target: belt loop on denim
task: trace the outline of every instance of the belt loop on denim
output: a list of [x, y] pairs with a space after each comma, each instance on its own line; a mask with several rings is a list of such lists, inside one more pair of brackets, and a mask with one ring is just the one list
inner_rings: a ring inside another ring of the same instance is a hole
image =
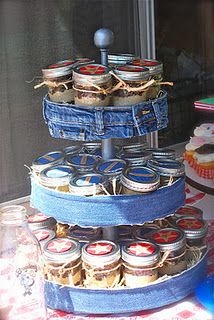
[[154, 112], [157, 124], [157, 129], [161, 128], [161, 117], [162, 117], [159, 104], [157, 100], [152, 101], [151, 99], [151, 102]]
[[133, 105], [131, 108], [132, 112], [132, 116], [134, 125], [139, 135], [141, 135], [141, 133], [139, 127], [138, 118], [136, 110], [135, 110], [138, 105], [137, 103], [137, 105]]
[[46, 109], [47, 107], [46, 98], [45, 96], [42, 102], [42, 106], [43, 106], [42, 110], [43, 118], [44, 119], [46, 124], [48, 123], [48, 120], [46, 116]]
[[99, 135], [104, 135], [105, 131], [104, 133], [104, 125], [103, 118], [104, 108], [102, 107], [96, 107], [95, 110], [95, 124], [96, 122], [95, 127], [96, 133]]

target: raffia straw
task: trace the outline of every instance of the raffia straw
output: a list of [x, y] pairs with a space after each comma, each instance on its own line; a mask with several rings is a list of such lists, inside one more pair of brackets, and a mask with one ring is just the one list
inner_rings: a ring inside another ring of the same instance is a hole
[[73, 80], [69, 80], [62, 82], [58, 82], [45, 80], [45, 81], [42, 82], [34, 86], [34, 89], [36, 89], [46, 85], [46, 86], [55, 88], [56, 87], [60, 86], [60, 85], [65, 87], [65, 89], [68, 89], [68, 86], [65, 84], [73, 82], [71, 81]]
[[113, 178], [112, 180], [113, 194], [116, 195], [116, 178]]
[[111, 196], [109, 195], [111, 195], [102, 184], [99, 184], [99, 187], [100, 185], [102, 189], [106, 194], [107, 195]]

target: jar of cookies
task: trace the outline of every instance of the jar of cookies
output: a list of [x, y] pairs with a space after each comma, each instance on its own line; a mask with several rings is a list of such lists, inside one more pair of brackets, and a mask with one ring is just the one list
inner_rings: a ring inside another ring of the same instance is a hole
[[110, 101], [110, 94], [109, 90], [111, 89], [112, 85], [112, 80], [109, 68], [103, 65], [99, 64], [86, 64], [82, 65], [75, 66], [73, 73], [74, 85], [74, 100], [76, 105], [83, 106], [108, 106]]
[[108, 193], [106, 189], [108, 187], [108, 183], [107, 179], [103, 176], [99, 174], [93, 173], [89, 174], [87, 174], [79, 175], [70, 180], [69, 185], [69, 190], [71, 194], [75, 195], [84, 196], [88, 196], [103, 195], [108, 194]]
[[100, 240], [101, 238], [101, 228], [93, 227], [95, 228], [89, 227], [82, 227], [75, 225], [68, 230], [68, 237], [69, 237], [79, 242], [81, 246], [81, 247], [85, 244], [93, 241]]
[[63, 163], [64, 161], [64, 153], [61, 151], [52, 151], [40, 156], [34, 160], [31, 167], [33, 175], [36, 176], [43, 170], [50, 167], [54, 165], [58, 165]]
[[130, 166], [142, 166], [146, 165], [147, 161], [152, 158], [152, 153], [148, 151], [142, 151], [140, 152], [124, 153], [125, 154], [121, 157], [126, 161], [127, 161]]
[[122, 247], [122, 254], [123, 270], [124, 284], [128, 287], [141, 287], [145, 285], [149, 284], [154, 281], [158, 278], [158, 264], [160, 260], [160, 251], [157, 245], [156, 245], [150, 241], [146, 240], [140, 241], [135, 241], [128, 244]]
[[53, 217], [48, 217], [41, 213], [35, 213], [37, 214], [29, 215], [28, 218], [28, 225], [31, 231], [47, 228], [56, 232], [57, 222]]
[[80, 173], [93, 172], [98, 161], [98, 159], [96, 156], [85, 153], [81, 153], [77, 154], [72, 154], [67, 156], [66, 159], [66, 164], [73, 167]]
[[44, 247], [43, 253], [44, 261], [44, 271], [46, 280], [56, 283], [60, 285], [75, 286], [82, 284], [82, 266], [81, 257], [80, 244], [72, 239], [66, 238], [56, 238], [49, 241]]
[[198, 219], [203, 219], [203, 211], [200, 209], [196, 207], [187, 205], [182, 207], [177, 210], [176, 211], [174, 215], [175, 219], [179, 219], [185, 217], [192, 217]]
[[33, 231], [32, 232], [37, 239], [42, 249], [43, 249], [46, 243], [51, 240], [55, 238], [56, 237], [56, 233], [54, 231], [47, 228], [42, 228], [44, 229], [37, 229]]
[[110, 241], [104, 240], [100, 240], [84, 245], [82, 249], [82, 254], [83, 268], [85, 272], [85, 277], [84, 286], [87, 288], [111, 288], [115, 287], [119, 284], [120, 280], [120, 274], [121, 264], [120, 260], [121, 256], [120, 253], [120, 249], [118, 245]]

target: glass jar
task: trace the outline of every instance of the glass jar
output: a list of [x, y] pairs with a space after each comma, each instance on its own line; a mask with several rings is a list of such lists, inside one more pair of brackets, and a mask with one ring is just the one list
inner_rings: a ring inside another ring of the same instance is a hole
[[11, 206], [3, 207], [0, 211], [0, 318], [3, 320], [15, 320], [20, 319], [43, 320], [47, 319], [44, 294], [44, 281], [42, 269], [40, 245], [28, 228], [26, 216], [26, 209], [21, 206]]
[[147, 92], [147, 100], [149, 99], [153, 99], [157, 98], [158, 94], [160, 90], [160, 85], [159, 83], [162, 79], [163, 68], [163, 64], [160, 61], [152, 59], [137, 59], [133, 61], [129, 64], [136, 66], [140, 66], [145, 67], [149, 69], [150, 77], [158, 82], [149, 88]]
[[112, 288], [118, 285], [120, 281], [120, 270], [121, 266], [120, 259], [120, 249], [118, 245], [110, 241], [104, 240], [100, 240], [84, 245], [82, 249], [82, 253], [83, 267], [85, 271], [85, 279], [84, 284], [86, 288]]
[[121, 177], [122, 191], [123, 194], [141, 194], [153, 191], [157, 189], [159, 185], [159, 179], [160, 179], [158, 174], [152, 170], [142, 166], [134, 166], [126, 169], [123, 173]]
[[81, 175], [77, 176], [70, 180], [69, 186], [69, 190], [71, 194], [82, 196], [88, 196], [103, 195], [107, 194], [107, 190], [106, 189], [108, 185], [108, 182], [105, 177], [99, 174], [93, 173], [95, 174], [89, 174]]
[[83, 153], [90, 154], [95, 156], [99, 158], [103, 157], [102, 156], [102, 146], [101, 142], [87, 142], [83, 144]]
[[29, 215], [28, 218], [28, 225], [31, 231], [47, 228], [51, 230], [56, 231], [56, 229], [57, 221], [52, 217], [48, 217], [41, 213], [36, 213], [38, 214]]
[[48, 281], [62, 285], [75, 286], [82, 284], [82, 264], [81, 257], [80, 244], [72, 239], [66, 238], [57, 238], [49, 241], [44, 247], [44, 251], [43, 255], [44, 259], [44, 267], [45, 277]]
[[118, 225], [120, 226], [116, 226], [116, 230], [118, 238], [118, 242], [120, 243], [124, 241], [133, 241], [132, 234], [132, 232], [133, 226], [129, 225]]
[[152, 158], [155, 159], [159, 160], [166, 159], [173, 159], [174, 161], [175, 157], [175, 150], [170, 149], [166, 148], [147, 148], [146, 150], [152, 153]]
[[136, 59], [135, 55], [128, 53], [126, 54], [108, 54], [108, 62], [109, 66], [113, 67], [118, 66], [125, 65], [132, 62], [135, 58]]
[[125, 282], [125, 286], [132, 288], [133, 287], [141, 287], [150, 283], [154, 281], [158, 278], [158, 264], [160, 260], [160, 251], [157, 245], [156, 245], [150, 241], [146, 240], [140, 241], [135, 241], [128, 244], [122, 247], [123, 274]]
[[127, 153], [123, 153], [125, 154], [121, 157], [126, 161], [127, 161], [130, 166], [142, 166], [146, 165], [147, 161], [152, 158], [152, 153], [148, 151], [140, 151], [142, 152]]
[[89, 58], [79, 57], [81, 58], [75, 58], [75, 63], [76, 65], [83, 64], [88, 64], [96, 62], [95, 61]]
[[140, 153], [144, 151], [145, 151], [145, 150], [147, 147], [148, 146], [146, 142], [144, 143], [140, 143], [128, 144], [123, 146], [123, 152], [126, 153]]
[[155, 230], [157, 230], [159, 229], [158, 226], [153, 223], [145, 223], [141, 225], [138, 225], [134, 226], [133, 231], [133, 238], [139, 240], [143, 240], [147, 237], [149, 233]]
[[126, 66], [118, 67], [113, 70], [116, 76], [121, 83], [121, 87], [112, 93], [112, 104], [116, 106], [132, 105], [135, 104], [146, 101], [147, 93], [146, 93], [148, 88], [140, 89], [143, 85], [147, 83], [149, 79], [149, 71], [147, 68], [141, 67], [130, 66]]
[[63, 149], [63, 151], [65, 155], [65, 157], [76, 154], [80, 153], [82, 149], [82, 145], [80, 144], [76, 145], [71, 145]]
[[75, 227], [70, 228], [68, 232], [68, 237], [69, 237], [79, 242], [81, 246], [81, 247], [85, 244], [96, 240], [100, 240], [101, 236], [101, 228], [83, 227], [77, 226], [73, 226]]
[[182, 207], [177, 210], [176, 211], [174, 215], [175, 219], [177, 219], [185, 217], [191, 217], [201, 219], [203, 219], [203, 211], [196, 207], [187, 205]]
[[109, 91], [112, 86], [112, 81], [110, 73], [109, 74], [110, 69], [103, 65], [99, 64], [85, 64], [83, 65], [79, 65], [75, 67], [73, 72], [74, 86], [74, 100], [76, 105], [85, 106], [108, 106], [110, 101], [110, 95]]
[[108, 179], [109, 183], [109, 190], [110, 194], [114, 194], [115, 195], [120, 193], [120, 185], [119, 180], [120, 182], [121, 175], [127, 164], [124, 160], [114, 158], [116, 159], [111, 159], [104, 161], [99, 162], [96, 168], [96, 170], [99, 174], [103, 175]]
[[96, 156], [84, 153], [79, 153], [81, 154], [77, 154], [71, 155], [66, 157], [66, 164], [75, 168], [76, 168], [79, 173], [93, 172], [98, 161], [98, 159]]
[[76, 175], [76, 169], [70, 166], [64, 165], [56, 165], [58, 166], [53, 166], [49, 168], [45, 169], [40, 173], [39, 178], [40, 183], [44, 186], [57, 191], [68, 192], [69, 192], [69, 183], [70, 179]]
[[156, 230], [149, 234], [149, 238], [156, 243], [159, 247], [162, 254], [162, 259], [164, 254], [165, 256], [162, 267], [161, 265], [158, 270], [160, 275], [162, 276], [166, 274], [169, 275], [173, 275], [183, 272], [187, 267], [187, 263], [185, 255], [186, 255], [186, 239], [185, 235], [182, 231], [177, 228], [162, 228], [164, 229]]
[[165, 159], [161, 160], [152, 159], [147, 161], [147, 166], [160, 174], [160, 186], [166, 186], [170, 185], [181, 177], [185, 175], [185, 169], [184, 164], [178, 161], [169, 159], [170, 160]]
[[54, 102], [63, 103], [72, 103], [74, 99], [73, 89], [72, 72], [75, 62], [72, 60], [63, 60], [50, 65], [49, 65], [43, 69], [42, 70], [44, 83], [47, 85], [48, 89], [48, 95], [50, 100]]
[[52, 230], [45, 228], [41, 229], [37, 229], [32, 231], [32, 232], [37, 239], [42, 249], [43, 249], [44, 245], [49, 241], [55, 238], [56, 237], [56, 233]]
[[32, 173], [36, 176], [43, 170], [50, 167], [54, 165], [58, 165], [63, 163], [64, 161], [64, 153], [61, 151], [53, 151], [40, 156], [34, 160], [31, 167], [32, 171]]
[[184, 218], [177, 219], [175, 223], [176, 223], [176, 226], [180, 228], [185, 233], [188, 245], [191, 246], [201, 247], [206, 246], [206, 236], [208, 232], [208, 226], [207, 222], [201, 219], [192, 217], [182, 217]]

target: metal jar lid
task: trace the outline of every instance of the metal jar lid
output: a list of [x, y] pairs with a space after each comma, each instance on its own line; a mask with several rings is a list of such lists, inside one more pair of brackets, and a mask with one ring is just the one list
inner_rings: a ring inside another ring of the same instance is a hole
[[59, 262], [63, 262], [69, 260], [73, 261], [77, 259], [81, 256], [80, 245], [78, 242], [69, 238], [56, 238], [52, 240], [51, 240], [45, 244], [44, 249], [44, 257], [48, 260]]
[[80, 154], [71, 155], [66, 157], [66, 164], [74, 167], [79, 171], [84, 172], [93, 171], [97, 163], [98, 159], [96, 156], [84, 153], [80, 153]]
[[121, 184], [128, 188], [129, 189], [135, 191], [143, 192], [147, 192], [155, 190], [159, 185], [160, 179], [158, 174], [152, 170], [142, 166], [134, 166], [126, 169], [123, 173], [121, 179]]
[[116, 229], [118, 236], [119, 239], [130, 238], [132, 237], [132, 226], [130, 225], [118, 225], [116, 228]]
[[68, 236], [75, 240], [77, 240], [81, 242], [88, 242], [98, 240], [101, 236], [101, 228], [82, 227], [77, 226], [73, 227], [68, 230]]
[[125, 161], [121, 159], [108, 159], [110, 160], [102, 161], [97, 165], [96, 169], [98, 173], [107, 176], [120, 176], [125, 168], [127, 164], [126, 161]]
[[171, 159], [175, 159], [175, 150], [174, 150], [167, 148], [147, 148], [146, 150], [150, 151], [152, 154], [152, 156], [153, 158], [158, 160], [159, 159], [164, 159], [162, 158]]
[[175, 216], [177, 218], [181, 218], [185, 216], [185, 217], [190, 216], [196, 218], [202, 219], [203, 217], [203, 211], [200, 209], [193, 206], [184, 206], [182, 207], [177, 210], [176, 209]]
[[47, 79], [60, 77], [65, 76], [71, 74], [72, 77], [72, 70], [75, 64], [75, 61], [73, 60], [62, 60], [64, 61], [59, 61], [53, 64], [51, 64], [42, 69], [43, 76]]
[[142, 240], [144, 241], [134, 241], [122, 247], [122, 260], [133, 266], [150, 266], [156, 264], [160, 259], [160, 251], [158, 247], [155, 243], [152, 242], [147, 240]]
[[139, 81], [148, 80], [150, 75], [148, 69], [143, 67], [139, 67], [128, 65], [124, 66], [118, 67], [117, 68], [113, 68], [114, 73], [119, 76], [122, 80], [132, 81], [139, 80]]
[[185, 172], [185, 168], [183, 164], [181, 162], [174, 160], [170, 160], [165, 159], [161, 160], [151, 159], [152, 160], [148, 160], [147, 165], [150, 168], [154, 170], [163, 176], [169, 176], [178, 177], [183, 176]]
[[87, 142], [83, 144], [82, 152], [85, 153], [94, 155], [100, 158], [102, 157], [102, 147], [101, 142]]
[[104, 267], [105, 264], [110, 264], [116, 262], [120, 259], [121, 255], [120, 254], [120, 249], [119, 245], [118, 245], [113, 242], [105, 240], [99, 240], [90, 243], [83, 246], [82, 251], [82, 260], [86, 263], [91, 264], [89, 265]]
[[153, 226], [145, 225], [141, 225], [143, 226], [138, 226], [134, 227], [133, 232], [133, 237], [136, 239], [140, 240], [145, 239], [146, 236], [151, 232], [160, 228], [156, 227], [158, 226], [152, 225]]
[[137, 60], [133, 60], [130, 64], [136, 66], [142, 66], [148, 68], [150, 72], [150, 75], [155, 75], [159, 73], [163, 73], [163, 65], [160, 61], [152, 59], [135, 59]]
[[107, 182], [106, 178], [102, 175], [94, 173], [90, 174], [79, 175], [71, 179], [69, 184], [69, 188], [70, 192], [79, 195], [83, 195], [87, 196], [94, 195], [98, 193], [101, 193], [103, 190], [102, 186], [106, 187], [107, 183]]
[[128, 54], [108, 54], [108, 63], [112, 65], [124, 65], [128, 63], [129, 63], [135, 59], [136, 59], [135, 55], [127, 53]]
[[88, 58], [81, 57], [79, 58], [75, 58], [75, 63], [76, 65], [79, 64], [77, 65], [81, 64], [85, 64], [94, 63], [95, 61], [95, 60]]
[[149, 234], [149, 238], [155, 242], [160, 248], [161, 251], [176, 251], [182, 248], [186, 243], [186, 239], [185, 235], [183, 231], [177, 228], [165, 228], [154, 231]]
[[64, 152], [66, 156], [76, 154], [80, 152], [81, 152], [82, 148], [82, 145], [71, 145], [63, 149], [63, 153]]
[[47, 168], [40, 172], [40, 182], [46, 186], [52, 187], [59, 186], [65, 186], [69, 184], [70, 179], [76, 175], [76, 169], [70, 166], [66, 165], [58, 165]]
[[136, 153], [141, 152], [146, 150], [144, 149], [148, 146], [146, 142], [144, 143], [137, 143], [126, 145], [123, 146], [123, 151], [126, 153]]
[[30, 215], [28, 217], [28, 225], [31, 230], [41, 229], [46, 228], [51, 229], [56, 226], [57, 222], [53, 217], [48, 217], [44, 215], [41, 213], [36, 213], [38, 214]]
[[142, 151], [141, 152], [125, 153], [122, 157], [124, 160], [128, 161], [130, 165], [146, 165], [147, 161], [152, 158], [152, 153], [148, 151]]
[[187, 239], [196, 239], [201, 238], [207, 235], [208, 230], [208, 226], [207, 222], [201, 219], [197, 219], [193, 217], [186, 217], [176, 220], [176, 225], [181, 229], [182, 229], [185, 234]]
[[64, 160], [64, 153], [61, 151], [53, 151], [40, 156], [33, 161], [32, 165], [32, 169], [36, 171], [37, 172], [39, 172], [51, 166], [59, 164], [62, 164]]
[[98, 64], [93, 63], [89, 64], [78, 65], [74, 68], [73, 73], [73, 80], [79, 84], [90, 86], [90, 82], [98, 84], [101, 83], [101, 84], [111, 80], [110, 70], [111, 69], [101, 64]]
[[40, 244], [40, 245], [44, 245], [47, 242], [55, 238], [56, 237], [56, 233], [52, 230], [45, 228], [43, 229], [39, 229], [32, 231], [32, 232], [37, 239]]

